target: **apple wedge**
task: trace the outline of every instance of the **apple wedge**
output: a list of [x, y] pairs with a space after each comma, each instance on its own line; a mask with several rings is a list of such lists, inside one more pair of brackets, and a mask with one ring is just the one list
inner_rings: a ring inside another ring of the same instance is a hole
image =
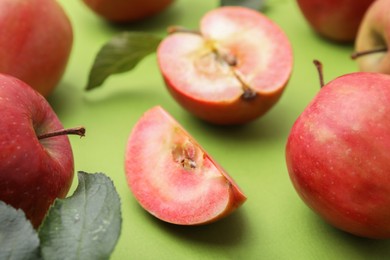
[[200, 23], [200, 31], [195, 31], [174, 27], [169, 28], [170, 34], [159, 45], [157, 55], [159, 67], [168, 89], [179, 104], [194, 115], [208, 122], [224, 125], [241, 124], [254, 120], [268, 111], [279, 99], [291, 75], [293, 64], [292, 48], [287, 37], [280, 27], [268, 18], [260, 13], [249, 8], [234, 6], [216, 8], [204, 15]]
[[128, 186], [137, 200], [144, 209], [159, 219], [170, 223], [182, 225], [199, 225], [213, 222], [229, 214], [245, 202], [246, 197], [234, 181], [205, 151], [176, 120], [161, 107], [156, 106], [145, 113], [136, 124], [129, 137], [125, 157], [125, 169]]

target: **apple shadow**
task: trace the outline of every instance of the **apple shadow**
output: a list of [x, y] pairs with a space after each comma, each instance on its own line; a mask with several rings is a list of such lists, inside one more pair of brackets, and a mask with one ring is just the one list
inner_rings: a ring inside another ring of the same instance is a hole
[[182, 240], [188, 241], [192, 243], [196, 243], [209, 245], [232, 247], [241, 244], [248, 230], [248, 223], [245, 216], [245, 211], [242, 207], [229, 215], [215, 222], [203, 225], [189, 226], [173, 224], [159, 220], [141, 208], [138, 210], [143, 210], [146, 218], [151, 222], [166, 232], [170, 234], [178, 237]]
[[322, 230], [326, 231], [326, 234], [332, 237], [332, 240], [336, 243], [341, 245], [345, 248], [351, 248], [351, 250], [358, 252], [362, 259], [389, 259], [390, 253], [390, 239], [373, 239], [356, 236], [347, 232], [341, 230], [329, 224], [320, 217], [313, 212], [309, 211], [310, 216], [307, 216], [307, 221], [314, 222], [315, 225], [319, 225]]
[[212, 135], [218, 138], [222, 138], [228, 141], [229, 140], [243, 142], [247, 142], [251, 143], [257, 140], [271, 140], [275, 139], [286, 138], [288, 134], [288, 132], [292, 125], [292, 121], [291, 123], [286, 116], [286, 120], [282, 120], [285, 116], [282, 110], [275, 108], [272, 112], [270, 111], [265, 115], [250, 122], [239, 125], [217, 125], [206, 122], [193, 116], [189, 114], [187, 115], [193, 118], [193, 120], [199, 128]]

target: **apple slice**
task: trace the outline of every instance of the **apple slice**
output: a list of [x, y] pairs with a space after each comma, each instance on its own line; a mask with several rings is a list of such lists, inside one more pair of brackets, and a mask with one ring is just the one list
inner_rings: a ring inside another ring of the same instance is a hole
[[168, 89], [175, 99], [187, 110], [202, 119], [217, 124], [241, 124], [253, 120], [268, 111], [279, 99], [290, 77], [293, 64], [292, 48], [286, 35], [275, 23], [260, 13], [251, 9], [237, 6], [225, 6], [213, 10], [204, 15], [200, 23], [200, 31], [192, 31], [180, 28], [170, 28], [171, 34], [160, 43], [157, 52], [159, 67]]
[[246, 197], [234, 181], [229, 176], [179, 124], [160, 106], [156, 106], [145, 113], [135, 126], [129, 138], [126, 150], [125, 161], [126, 178], [130, 189], [143, 208], [157, 218], [170, 223], [184, 225], [196, 225], [209, 223], [217, 220], [229, 214], [245, 202]]

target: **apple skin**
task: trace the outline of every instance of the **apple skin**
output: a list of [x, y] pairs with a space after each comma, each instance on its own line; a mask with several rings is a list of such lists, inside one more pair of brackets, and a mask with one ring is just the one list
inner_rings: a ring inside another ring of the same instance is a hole
[[134, 127], [129, 137], [125, 157], [125, 168], [127, 183], [135, 198], [146, 211], [163, 221], [180, 225], [200, 225], [214, 222], [230, 214], [246, 201], [246, 197], [235, 182], [178, 123], [160, 105], [150, 109], [142, 116]]
[[[254, 120], [263, 115], [275, 105], [281, 96], [290, 78], [293, 64], [292, 48], [286, 35], [275, 23], [260, 13], [245, 7], [226, 7], [215, 8], [201, 18], [199, 32], [178, 31], [167, 36], [160, 44], [157, 51], [158, 64], [162, 75], [168, 89], [175, 100], [185, 109], [197, 117], [214, 124], [225, 125], [243, 124]], [[244, 85], [255, 95], [245, 99]], [[234, 64], [229, 64], [228, 57], [235, 60]], [[237, 74], [245, 82], [245, 85], [238, 79]]]
[[297, 0], [298, 5], [302, 13], [312, 29], [325, 38], [331, 40], [338, 42], [352, 42], [355, 40], [358, 29], [364, 15], [367, 9], [375, 0], [361, 0], [357, 1], [353, 0]]
[[118, 23], [133, 22], [148, 18], [153, 16], [161, 12], [169, 6], [175, 1], [173, 0], [82, 0], [86, 5], [97, 14], [102, 17], [109, 21]]
[[70, 21], [62, 8], [56, 1], [50, 0], [0, 0], [0, 26], [7, 29], [0, 34], [0, 73], [12, 75], [24, 81], [46, 97], [50, 94], [60, 81], [66, 68], [73, 44], [73, 31]]
[[[361, 52], [386, 48], [388, 49], [390, 40], [390, 18], [389, 14], [390, 6], [390, 2], [386, 0], [376, 0], [367, 11], [360, 26], [355, 44], [355, 52]], [[376, 72], [390, 74], [390, 55], [389, 50], [362, 56], [356, 59], [360, 71], [367, 72]]]
[[48, 209], [56, 198], [62, 198], [66, 196], [71, 186], [74, 173], [74, 164], [72, 151], [68, 137], [64, 135], [45, 139], [38, 140], [37, 136], [57, 130], [63, 129], [62, 125], [54, 112], [44, 97], [25, 83], [9, 75], [0, 74], [0, 109], [2, 118], [0, 122], [0, 200], [15, 207], [23, 210], [34, 227], [38, 228], [45, 216]]
[[390, 238], [390, 112], [390, 75], [375, 73], [356, 72], [339, 77], [324, 86], [295, 122], [289, 135], [286, 147], [286, 159], [288, 171], [295, 189], [306, 204], [332, 225], [342, 230], [358, 236], [381, 239]]

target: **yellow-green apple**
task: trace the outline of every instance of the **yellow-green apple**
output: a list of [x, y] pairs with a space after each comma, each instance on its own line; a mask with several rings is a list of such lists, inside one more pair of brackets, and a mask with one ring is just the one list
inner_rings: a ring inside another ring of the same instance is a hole
[[39, 226], [50, 206], [57, 197], [63, 198], [67, 193], [72, 183], [74, 172], [74, 164], [72, 151], [68, 138], [65, 134], [84, 134], [83, 128], [63, 130], [63, 126], [45, 98], [27, 84], [12, 76], [0, 74], [0, 109], [1, 113], [0, 128], [0, 200], [15, 207], [22, 209], [35, 228]]
[[386, 0], [376, 0], [367, 11], [360, 26], [355, 44], [355, 51], [352, 57], [357, 59], [357, 61], [360, 71], [371, 72], [376, 72], [390, 74], [390, 56], [388, 51], [388, 47], [390, 40], [390, 17], [389, 13], [390, 7], [390, 1]]
[[156, 106], [147, 111], [139, 120], [131, 132], [126, 149], [125, 160], [125, 169], [128, 184], [133, 194], [142, 207], [157, 218], [170, 223], [184, 225], [199, 225], [213, 222], [229, 214], [246, 201], [246, 197], [230, 176], [222, 169], [178, 122], [160, 106]]
[[159, 67], [168, 89], [175, 99], [187, 110], [202, 119], [215, 124], [242, 124], [253, 120], [263, 115], [278, 101], [290, 77], [293, 64], [292, 49], [288, 38], [279, 26], [262, 14], [249, 8], [234, 6], [224, 6], [210, 11], [202, 17], [199, 31], [193, 31], [177, 27], [170, 28], [171, 34], [160, 43], [157, 53]]
[[86, 5], [97, 14], [106, 19], [112, 22], [117, 22], [121, 23], [126, 22], [132, 22], [137, 21], [148, 18], [157, 14], [161, 12], [173, 3], [174, 0], [82, 0]]
[[306, 204], [331, 224], [340, 229], [358, 236], [373, 238], [390, 238], [390, 134], [390, 76], [385, 74], [362, 72], [354, 72], [337, 78], [325, 85], [297, 119], [293, 126], [289, 135], [286, 147], [286, 158], [288, 171], [295, 189]]
[[339, 42], [352, 42], [355, 40], [358, 29], [364, 15], [367, 9], [375, 0], [325, 0], [297, 0], [298, 5], [303, 15], [310, 25], [312, 29], [322, 36], [328, 39]]
[[9, 74], [14, 76], [22, 80], [40, 92], [43, 96], [48, 96], [57, 85], [61, 79], [66, 68], [71, 51], [73, 42], [73, 33], [71, 23], [63, 9], [56, 0], [0, 0], [0, 27], [3, 28], [0, 38], [0, 73]]

